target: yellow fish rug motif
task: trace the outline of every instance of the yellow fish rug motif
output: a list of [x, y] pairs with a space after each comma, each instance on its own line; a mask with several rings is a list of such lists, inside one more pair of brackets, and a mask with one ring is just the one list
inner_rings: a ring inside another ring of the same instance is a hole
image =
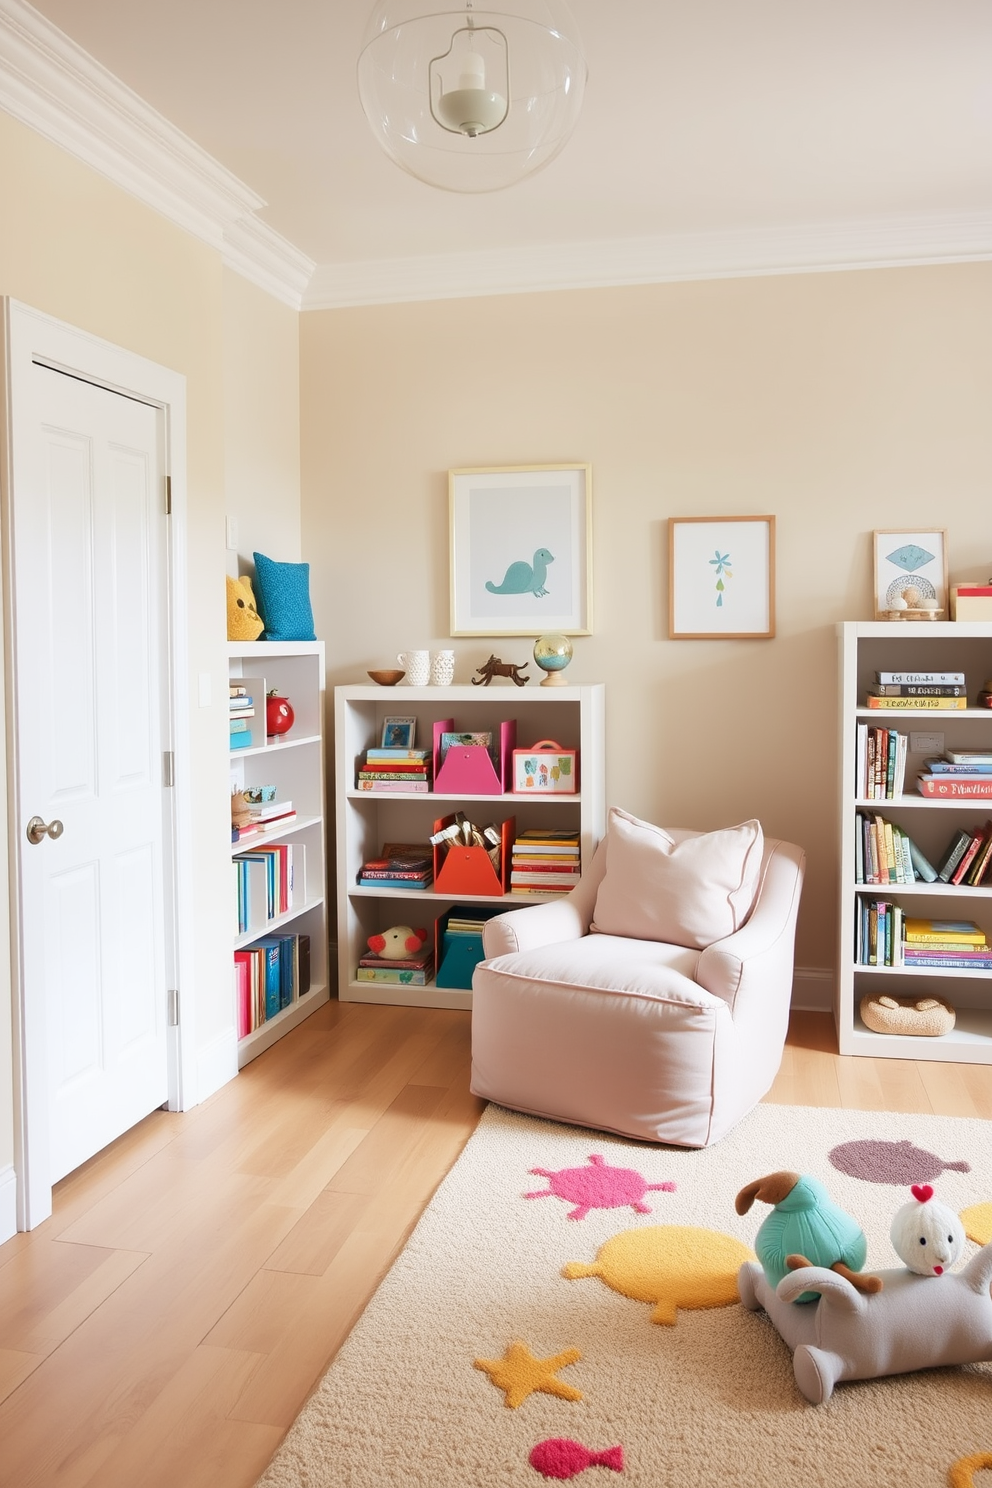
[[974, 1205], [961, 1211], [960, 1216], [967, 1237], [982, 1247], [992, 1239], [992, 1201]]
[[705, 1228], [674, 1226], [656, 1226], [627, 1230], [613, 1237], [602, 1246], [593, 1265], [570, 1261], [561, 1272], [568, 1279], [598, 1276], [613, 1290], [632, 1299], [656, 1304], [651, 1321], [672, 1326], [677, 1320], [677, 1310], [723, 1307], [739, 1301], [737, 1274], [742, 1263], [756, 1258], [749, 1248], [731, 1236]]
[[992, 1452], [982, 1452], [971, 1456], [960, 1459], [952, 1465], [948, 1472], [948, 1488], [976, 1488], [974, 1474], [977, 1470], [992, 1469]]

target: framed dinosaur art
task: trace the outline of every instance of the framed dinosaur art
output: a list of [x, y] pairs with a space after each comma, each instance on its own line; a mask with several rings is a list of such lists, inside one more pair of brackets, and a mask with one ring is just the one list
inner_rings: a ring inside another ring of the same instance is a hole
[[550, 632], [581, 636], [592, 632], [591, 519], [591, 466], [583, 463], [455, 469], [449, 471], [450, 560], [450, 632], [452, 636], [535, 636]]

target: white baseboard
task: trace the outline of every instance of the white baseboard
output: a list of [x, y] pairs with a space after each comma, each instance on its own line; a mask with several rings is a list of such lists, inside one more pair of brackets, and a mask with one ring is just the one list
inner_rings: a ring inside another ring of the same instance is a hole
[[835, 981], [835, 972], [829, 969], [795, 967], [794, 972], [791, 1004], [794, 1010], [825, 1012], [832, 1012], [834, 1005]]
[[197, 1081], [196, 1102], [201, 1102], [238, 1075], [238, 1055], [236, 1031], [233, 1024], [216, 1039], [196, 1052], [196, 1075]]
[[16, 1203], [16, 1176], [12, 1164], [0, 1170], [0, 1244], [11, 1238], [17, 1232]]

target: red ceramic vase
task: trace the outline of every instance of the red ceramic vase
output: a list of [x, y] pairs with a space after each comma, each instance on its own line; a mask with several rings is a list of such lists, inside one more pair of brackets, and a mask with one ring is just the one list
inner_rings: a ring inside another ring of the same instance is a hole
[[269, 695], [266, 700], [266, 728], [267, 736], [278, 736], [286, 733], [292, 726], [295, 720], [294, 710], [287, 699], [274, 695]]

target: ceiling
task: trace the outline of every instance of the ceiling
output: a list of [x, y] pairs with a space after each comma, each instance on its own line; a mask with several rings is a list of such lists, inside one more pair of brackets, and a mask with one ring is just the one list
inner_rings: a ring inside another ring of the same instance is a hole
[[[602, 0], [570, 0], [590, 68], [584, 108], [573, 140], [543, 172], [505, 191], [475, 196], [441, 192], [407, 176], [380, 152], [364, 120], [356, 90], [356, 60], [372, 0], [105, 0], [34, 0], [35, 8], [266, 201], [258, 216], [329, 274], [376, 261], [429, 261], [438, 256], [573, 254], [582, 244], [631, 251], [631, 245], [724, 242], [874, 234], [877, 241], [936, 244], [935, 256], [992, 256], [992, 3], [988, 0]], [[973, 252], [952, 252], [963, 233]]]

